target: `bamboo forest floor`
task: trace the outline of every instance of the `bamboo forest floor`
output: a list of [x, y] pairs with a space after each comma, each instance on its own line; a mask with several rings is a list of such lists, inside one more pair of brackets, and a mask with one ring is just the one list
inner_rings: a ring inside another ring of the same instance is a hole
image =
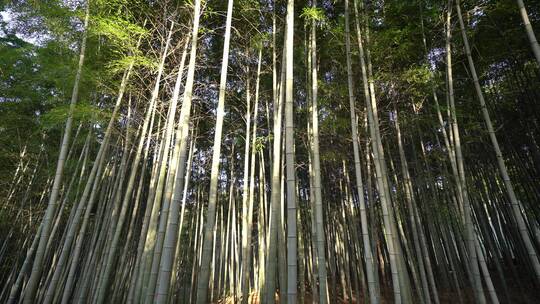
[[[508, 280], [508, 297], [504, 296], [503, 286], [499, 286], [495, 281], [495, 289], [501, 292], [499, 299], [501, 304], [523, 304], [540, 303], [540, 289], [529, 286], [519, 286], [518, 283]], [[452, 304], [456, 303], [469, 304], [475, 303], [473, 297], [473, 292], [472, 288], [462, 288], [460, 291], [463, 297], [462, 301], [459, 300], [456, 290], [446, 288], [438, 290], [439, 294], [439, 300], [441, 304]], [[336, 296], [330, 294], [330, 299], [329, 303], [334, 304], [353, 304], [368, 303], [362, 296], [359, 300], [357, 297], [349, 298], [341, 294]], [[389, 304], [394, 303], [392, 290], [390, 285], [383, 287], [381, 294], [382, 298], [380, 304]], [[235, 304], [241, 302], [241, 298], [229, 296], [228, 298], [218, 300], [216, 304]], [[258, 292], [251, 292], [248, 304], [257, 304], [261, 303]], [[314, 303], [310, 293], [306, 293], [304, 300], [300, 303]], [[276, 294], [276, 303], [281, 303], [278, 292]], [[422, 303], [419, 299], [415, 298], [412, 303]], [[486, 298], [489, 303], [489, 296], [486, 291]]]

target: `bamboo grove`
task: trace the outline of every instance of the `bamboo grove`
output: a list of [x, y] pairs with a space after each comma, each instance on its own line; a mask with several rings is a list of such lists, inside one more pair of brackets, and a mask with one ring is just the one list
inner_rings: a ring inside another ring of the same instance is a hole
[[534, 303], [540, 296], [540, 125], [540, 49], [535, 33], [540, 31], [540, 2], [516, 0], [308, 0], [60, 1], [56, 0], [0, 3], [0, 184], [0, 301], [4, 303]]

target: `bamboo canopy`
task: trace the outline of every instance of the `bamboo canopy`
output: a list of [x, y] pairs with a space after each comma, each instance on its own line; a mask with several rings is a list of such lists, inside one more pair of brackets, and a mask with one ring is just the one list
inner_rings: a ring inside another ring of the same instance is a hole
[[516, 0], [384, 0], [233, 0], [149, 1], [13, 1], [0, 5], [0, 280], [0, 302], [5, 303], [405, 303], [536, 303], [540, 297], [540, 48], [536, 37], [540, 29], [540, 2]]

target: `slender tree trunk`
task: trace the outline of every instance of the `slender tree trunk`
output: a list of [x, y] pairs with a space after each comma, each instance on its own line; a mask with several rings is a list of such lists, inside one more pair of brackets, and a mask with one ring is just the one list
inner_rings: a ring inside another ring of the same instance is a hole
[[231, 32], [231, 24], [233, 8], [233, 0], [228, 0], [227, 16], [224, 40], [224, 44], [220, 83], [219, 96], [216, 114], [217, 117], [215, 130], [211, 170], [210, 178], [211, 178], [206, 224], [204, 228], [203, 249], [200, 272], [197, 283], [197, 303], [203, 304], [207, 302], [208, 286], [210, 275], [210, 262], [212, 251], [212, 233], [214, 232], [216, 207], [217, 203], [218, 189], [219, 168], [221, 153], [222, 131], [223, 127], [225, 99], [227, 75], [229, 51], [229, 47]]
[[[316, 238], [318, 265], [319, 289], [319, 303], [323, 304], [327, 302], [328, 296], [326, 267], [324, 231], [323, 213], [321, 183], [320, 155], [319, 150], [319, 135], [318, 92], [317, 50], [316, 37], [316, 21], [313, 19], [311, 23], [311, 36], [309, 49], [311, 50], [311, 76], [312, 118], [313, 140], [313, 172], [314, 180], [313, 185], [315, 197], [315, 212]], [[315, 9], [317, 2], [313, 1], [312, 5]]]
[[[508, 173], [507, 167], [503, 158], [502, 154], [488, 110], [476, 71], [475, 65], [472, 57], [467, 35], [465, 29], [465, 27], [461, 13], [460, 0], [456, 0], [457, 13], [469, 67], [473, 80], [476, 94], [480, 103], [483, 117], [494, 149], [498, 167], [511, 203], [513, 213], [518, 226], [519, 232], [528, 254], [530, 262], [532, 265], [538, 282], [540, 283], [540, 263], [536, 251], [532, 242], [521, 211], [522, 207], [516, 196], [512, 182]], [[540, 65], [540, 51], [539, 49], [538, 57]], [[538, 47], [538, 41], [535, 46]], [[517, 2], [522, 2], [521, 0]]]
[[470, 204], [466, 182], [464, 164], [461, 147], [461, 143], [458, 129], [454, 96], [452, 63], [451, 44], [451, 18], [452, 0], [448, 0], [446, 27], [446, 54], [448, 97], [451, 121], [450, 121], [452, 133], [453, 143], [456, 155], [456, 159], [459, 175], [458, 181], [461, 185], [462, 190], [460, 194], [462, 196], [464, 213], [467, 248], [469, 256], [469, 267], [472, 275], [471, 280], [475, 293], [476, 300], [480, 303], [485, 303], [485, 297], [483, 293], [482, 286], [477, 257], [475, 244], [476, 234], [474, 227], [474, 223], [472, 220], [472, 208]]
[[46, 247], [52, 227], [53, 218], [57, 208], [60, 189], [62, 182], [64, 167], [69, 144], [73, 120], [73, 114], [78, 98], [80, 81], [82, 74], [83, 63], [84, 64], [89, 18], [89, 1], [86, 2], [86, 10], [84, 22], [84, 30], [80, 50], [78, 66], [73, 88], [72, 93], [68, 117], [66, 123], [59, 155], [57, 163], [55, 176], [49, 200], [42, 223], [42, 227], [36, 252], [32, 266], [32, 271], [26, 287], [24, 291], [24, 303], [29, 304], [34, 303], [36, 294], [41, 278]]
[[[250, 270], [252, 263], [252, 244], [253, 216], [254, 205], [255, 185], [255, 176], [256, 154], [257, 126], [259, 102], [259, 86], [261, 69], [262, 49], [259, 49], [258, 62], [256, 81], [255, 96], [253, 120], [253, 127], [251, 137], [251, 144], [249, 161], [251, 162], [249, 171], [250, 175], [249, 179], [248, 200], [247, 223], [247, 233], [245, 237], [247, 246], [244, 249], [242, 257], [245, 266], [247, 264], [246, 271]], [[245, 280], [242, 285], [244, 287], [242, 300], [245, 304], [248, 301], [250, 292], [249, 285], [251, 275], [246, 272], [246, 276], [243, 277]]]
[[537, 62], [540, 67], [540, 47], [536, 37], [529, 19], [527, 11], [524, 4], [523, 0], [517, 0], [517, 2], [520, 14], [521, 15], [526, 32], [531, 45], [531, 47]]
[[[162, 228], [167, 232], [167, 236], [161, 236], [165, 239], [161, 242], [166, 244], [164, 247], [165, 251], [161, 253], [162, 248], [159, 248], [160, 252], [159, 262], [162, 254], [165, 259], [161, 264], [161, 269], [159, 281], [165, 285], [158, 286], [158, 291], [155, 297], [154, 301], [161, 303], [167, 301], [168, 297], [168, 290], [170, 286], [170, 278], [176, 246], [180, 205], [182, 194], [184, 188], [186, 164], [188, 151], [189, 121], [190, 123], [193, 89], [198, 37], [201, 2], [200, 0], [196, 0], [194, 4], [193, 23], [190, 59], [185, 83], [182, 108], [175, 136], [176, 140], [173, 152], [172, 161], [176, 164], [171, 169], [176, 172], [170, 176], [171, 180], [169, 187], [170, 191], [174, 190], [170, 198], [170, 209], [168, 213], [163, 215], [165, 224], [169, 226]], [[201, 207], [201, 221], [202, 219], [202, 205]], [[156, 275], [156, 284], [158, 279], [158, 275]]]
[[[251, 103], [250, 80], [250, 74], [249, 59], [248, 61], [246, 71], [246, 125], [244, 157], [243, 186], [242, 189], [242, 213], [241, 256], [241, 269], [240, 284], [242, 301], [247, 300], [249, 289], [249, 272], [248, 274], [249, 263], [246, 257], [248, 254], [250, 244], [248, 244], [248, 236], [251, 232], [249, 228], [249, 223], [251, 220], [251, 216], [249, 202], [249, 166], [251, 126]], [[248, 53], [248, 58], [249, 56], [249, 50]]]
[[[265, 281], [266, 302], [270, 304], [275, 303], [276, 282], [277, 278], [276, 274], [278, 267], [278, 233], [280, 233], [281, 225], [280, 226], [281, 218], [280, 204], [281, 196], [281, 171], [282, 123], [282, 114], [283, 104], [282, 93], [284, 89], [284, 70], [285, 58], [283, 58], [281, 76], [281, 83], [279, 93], [277, 86], [277, 74], [275, 64], [274, 65], [274, 74], [273, 97], [274, 101], [273, 110], [273, 147], [271, 187], [271, 203], [269, 230], [269, 237], [267, 269]], [[273, 47], [273, 60], [275, 61], [276, 54], [275, 33], [275, 17], [274, 20]], [[284, 288], [280, 286], [281, 292]], [[282, 297], [280, 300], [284, 300]]]
[[[357, 188], [360, 204], [361, 227], [362, 239], [364, 250], [367, 277], [370, 301], [373, 304], [379, 302], [378, 283], [375, 279], [375, 271], [368, 226], [368, 221], [365, 202], [363, 184], [360, 165], [360, 158], [358, 142], [357, 120], [354, 103], [355, 103], [354, 86], [351, 78], [349, 95], [353, 91], [352, 100], [349, 96], [350, 101], [351, 121], [353, 144], [353, 149], [355, 161], [355, 173], [357, 181]], [[362, 73], [364, 97], [367, 105], [370, 99], [364, 52], [360, 27], [357, 0], [355, 0], [354, 5], [355, 23], [357, 35], [357, 40]], [[350, 50], [349, 35], [347, 41]], [[350, 28], [347, 20], [346, 29]], [[346, 0], [346, 6], [348, 9], [348, 0]], [[349, 63], [348, 70], [351, 68]], [[348, 20], [348, 11], [346, 17]]]
[[285, 113], [285, 142], [286, 156], [287, 202], [287, 304], [295, 304], [297, 301], [297, 228], [295, 178], [294, 136], [294, 124], [293, 119], [294, 115], [293, 76], [294, 53], [293, 49], [294, 33], [294, 0], [288, 0], [287, 5], [287, 31], [285, 47], [286, 47], [286, 55], [284, 60], [286, 60]]

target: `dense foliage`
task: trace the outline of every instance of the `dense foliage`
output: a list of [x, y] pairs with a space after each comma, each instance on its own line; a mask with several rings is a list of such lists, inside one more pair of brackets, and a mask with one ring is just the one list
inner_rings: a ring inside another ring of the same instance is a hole
[[0, 2], [0, 302], [130, 302], [220, 302], [232, 301], [289, 302], [454, 303], [534, 303], [540, 282], [540, 104], [540, 61], [530, 34], [540, 33], [540, 1], [525, 1], [530, 28], [520, 14], [520, 0], [318, 0], [227, 0], [151, 1], [135, 0], [50, 0]]

